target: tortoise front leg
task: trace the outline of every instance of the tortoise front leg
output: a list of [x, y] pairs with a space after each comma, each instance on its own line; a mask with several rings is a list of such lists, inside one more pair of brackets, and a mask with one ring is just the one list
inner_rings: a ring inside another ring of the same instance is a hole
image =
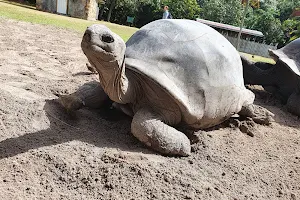
[[108, 98], [108, 97], [102, 88], [100, 84], [96, 81], [92, 81], [84, 84], [75, 92], [71, 94], [67, 95], [60, 95], [59, 100], [62, 105], [67, 111], [71, 112], [79, 109], [85, 106], [87, 107], [94, 108], [99, 108]]
[[299, 92], [294, 92], [293, 95], [292, 93], [288, 99], [286, 106], [287, 106], [287, 110], [291, 113], [295, 115], [300, 116], [300, 96]]
[[148, 146], [152, 149], [166, 155], [177, 156], [175, 155], [182, 156], [188, 156], [191, 151], [190, 141], [185, 134], [166, 124], [163, 121], [159, 115], [147, 109], [141, 109], [134, 115], [131, 126], [131, 130], [133, 135], [142, 142]]

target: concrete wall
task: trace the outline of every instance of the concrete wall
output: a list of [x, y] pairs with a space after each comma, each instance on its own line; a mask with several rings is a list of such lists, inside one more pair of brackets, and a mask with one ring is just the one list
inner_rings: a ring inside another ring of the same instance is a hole
[[[97, 10], [98, 4], [96, 0], [68, 0], [68, 4], [67, 15], [73, 17], [91, 20], [95, 20], [98, 18], [97, 14]], [[36, 0], [36, 8], [39, 10], [56, 13], [57, 5], [57, 0]]]
[[72, 16], [70, 17], [75, 17], [80, 18], [87, 19], [86, 6], [86, 0], [69, 0], [68, 5], [68, 15]]
[[[238, 51], [250, 54], [257, 55], [265, 57], [270, 57], [268, 53], [268, 50], [271, 49], [276, 50], [277, 48], [277, 44], [275, 45], [271, 44], [269, 45], [264, 43], [262, 37], [251, 36], [247, 35], [242, 35], [241, 38], [239, 47]], [[226, 30], [220, 29], [215, 29], [219, 32], [235, 47], [237, 46], [237, 41], [238, 33]]]
[[50, 12], [56, 12], [57, 6], [57, 0], [36, 0], [36, 8], [39, 10]]

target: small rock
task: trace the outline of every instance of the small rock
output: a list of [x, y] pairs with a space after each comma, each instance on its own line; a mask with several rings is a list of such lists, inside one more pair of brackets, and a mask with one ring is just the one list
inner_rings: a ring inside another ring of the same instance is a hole
[[107, 189], [110, 190], [114, 189], [114, 186], [112, 184], [108, 183], [107, 183], [103, 186]]
[[222, 193], [224, 193], [217, 187], [214, 188], [214, 189], [219, 192]]
[[194, 145], [192, 145], [191, 148], [191, 152], [195, 152], [199, 149]]
[[207, 155], [206, 159], [210, 161], [212, 161], [212, 159], [210, 155]]
[[235, 128], [239, 127], [241, 122], [237, 119], [235, 118], [230, 118], [229, 121], [229, 127], [231, 128]]
[[296, 195], [292, 193], [291, 196], [291, 200], [296, 200]]
[[83, 178], [81, 181], [82, 183], [87, 184], [89, 183], [89, 180], [87, 178]]
[[144, 175], [143, 174], [141, 171], [142, 170], [138, 170], [137, 174], [140, 176]]

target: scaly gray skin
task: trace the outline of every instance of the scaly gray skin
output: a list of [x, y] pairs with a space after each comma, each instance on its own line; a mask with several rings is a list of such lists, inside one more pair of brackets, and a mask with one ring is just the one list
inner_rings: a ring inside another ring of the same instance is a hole
[[[172, 127], [182, 124], [192, 129], [208, 128], [221, 123], [232, 115], [241, 111], [240, 115], [252, 117], [254, 121], [261, 123], [270, 123], [273, 114], [263, 108], [253, 105], [254, 94], [243, 86], [242, 67], [239, 55], [231, 44], [217, 32], [203, 24], [188, 20], [158, 20], [147, 25], [134, 34], [126, 44], [121, 38], [106, 27], [101, 25], [91, 25], [84, 34], [81, 46], [89, 61], [99, 74], [100, 83], [87, 83], [74, 93], [60, 98], [62, 105], [68, 110], [75, 110], [85, 106], [100, 106], [108, 98], [115, 102], [115, 105], [127, 114], [133, 116], [131, 131], [135, 137], [152, 149], [167, 155], [188, 156], [191, 151], [190, 142], [186, 135]], [[173, 47], [166, 49], [164, 45], [168, 43]], [[219, 50], [218, 44], [225, 50]], [[213, 64], [210, 59], [216, 59]], [[163, 29], [169, 28], [168, 33]], [[223, 77], [221, 70], [225, 73]], [[200, 49], [195, 51], [195, 47]]]
[[287, 107], [290, 112], [300, 117], [300, 108], [299, 104], [300, 100], [300, 78], [299, 74], [300, 62], [300, 39], [297, 39], [281, 49], [274, 51], [270, 51], [270, 55], [277, 61], [274, 65], [266, 63], [260, 62], [253, 63], [245, 57], [241, 56], [242, 61], [243, 65], [243, 73], [245, 84], [262, 85], [265, 90], [273, 94], [283, 102]]

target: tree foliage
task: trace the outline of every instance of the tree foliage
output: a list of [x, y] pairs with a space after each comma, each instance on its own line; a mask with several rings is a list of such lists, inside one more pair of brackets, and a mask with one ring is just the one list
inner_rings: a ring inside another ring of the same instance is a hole
[[164, 5], [168, 5], [172, 14], [172, 15], [174, 18], [185, 19], [194, 19], [198, 17], [199, 17], [200, 11], [200, 7], [197, 2], [196, 0], [166, 0], [162, 2]]
[[294, 40], [300, 37], [300, 20], [299, 18], [295, 19], [297, 18], [293, 19], [288, 19], [284, 21], [282, 26], [284, 31], [286, 35], [287, 40], [290, 41]]
[[279, 12], [279, 18], [281, 22], [285, 21], [285, 20], [289, 19], [292, 13], [295, 8], [300, 7], [300, 0], [279, 0], [277, 5], [277, 9]]
[[[163, 10], [161, 9], [161, 5], [168, 5], [173, 18], [177, 18], [194, 19], [200, 16], [201, 18], [217, 22], [238, 26], [240, 25], [244, 10], [241, 0], [105, 0], [105, 3], [100, 10], [100, 17], [101, 15], [103, 20], [108, 18], [112, 22], [122, 24], [126, 24], [127, 16], [134, 17], [134, 24], [136, 27], [140, 27], [150, 22], [161, 18]], [[300, 0], [260, 0], [260, 7], [258, 8], [250, 6], [246, 15], [244, 27], [247, 28], [261, 31], [265, 36], [265, 41], [268, 43], [279, 43], [283, 44], [299, 36], [299, 19], [294, 19], [290, 16], [294, 8], [300, 7]]]
[[252, 29], [261, 31], [264, 35], [265, 37], [266, 43], [273, 43], [275, 44], [284, 42], [283, 37], [284, 37], [283, 32], [281, 27], [281, 23], [279, 19], [274, 17], [278, 14], [273, 10], [266, 10], [258, 9], [253, 11], [253, 14], [250, 19], [247, 20], [247, 22], [246, 27]]
[[276, 10], [277, 4], [278, 4], [278, 0], [260, 0], [260, 9], [265, 10]]
[[291, 38], [290, 36], [290, 41], [294, 40], [298, 38], [300, 38], [300, 19], [298, 19], [295, 24], [294, 29], [290, 32]]
[[[135, 17], [134, 24], [135, 26], [140, 27], [154, 20], [159, 19], [162, 17], [163, 10], [161, 8], [161, 4], [168, 5], [172, 14], [173, 18], [179, 18], [194, 19], [199, 16], [200, 11], [200, 7], [196, 0], [167, 0], [163, 1], [157, 0], [116, 0], [116, 4], [115, 4], [109, 21], [116, 23], [122, 24], [126, 24], [127, 16]], [[102, 15], [102, 19], [107, 19], [109, 12], [111, 6], [114, 0], [107, 0], [102, 8], [103, 13]]]
[[294, 9], [295, 10], [296, 8], [300, 8], [300, 0], [279, 0], [278, 4], [277, 5], [277, 9], [279, 13], [279, 17], [278, 17], [282, 23], [282, 29], [284, 33], [284, 37], [285, 43], [286, 43], [300, 37], [300, 18], [298, 17], [292, 17], [291, 15]]
[[242, 7], [241, 0], [203, 0], [202, 2], [201, 17], [205, 19], [217, 22], [234, 25], [239, 25], [241, 20], [243, 10]]
[[[157, 0], [117, 0], [115, 5], [113, 7], [112, 13], [109, 21], [120, 24], [126, 24], [127, 18], [127, 16], [132, 17], [134, 17], [134, 25], [138, 27], [140, 27], [154, 20], [158, 19], [160, 15], [159, 6], [159, 1]], [[107, 19], [109, 12], [111, 6], [114, 0], [107, 0], [103, 6], [103, 12], [102, 19]]]

